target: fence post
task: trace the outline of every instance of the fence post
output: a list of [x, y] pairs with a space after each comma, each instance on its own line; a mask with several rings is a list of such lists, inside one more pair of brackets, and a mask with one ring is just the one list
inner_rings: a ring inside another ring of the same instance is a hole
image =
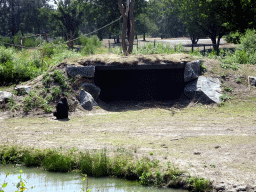
[[48, 35], [46, 33], [45, 36], [47, 43], [49, 43], [48, 39]]
[[156, 40], [154, 38], [154, 47], [155, 49], [155, 44]]
[[22, 47], [23, 43], [22, 40], [22, 36], [20, 39], [21, 50], [22, 52]]
[[137, 39], [137, 51], [139, 46], [138, 39], [137, 37]]
[[71, 30], [71, 47], [73, 51], [73, 35]]
[[204, 43], [204, 45], [204, 57], [206, 52], [205, 45]]
[[108, 40], [109, 46], [109, 53], [111, 48], [110, 41], [110, 40]]

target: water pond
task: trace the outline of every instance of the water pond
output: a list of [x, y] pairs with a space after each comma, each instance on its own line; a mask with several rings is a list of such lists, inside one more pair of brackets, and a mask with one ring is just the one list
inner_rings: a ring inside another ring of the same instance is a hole
[[[75, 192], [84, 191], [81, 189], [86, 189], [87, 181], [83, 181], [83, 177], [77, 173], [51, 173], [44, 170], [40, 168], [30, 168], [22, 167], [4, 166], [0, 165], [0, 185], [2, 185], [4, 181], [7, 172], [10, 174], [5, 181], [8, 182], [7, 187], [3, 190], [6, 192], [12, 192], [16, 190], [16, 184], [19, 180], [18, 177], [20, 174], [22, 178], [26, 180], [26, 186], [29, 190], [27, 191], [44, 192]], [[144, 187], [139, 185], [135, 182], [112, 178], [88, 178], [89, 189], [91, 189], [91, 192], [187, 192], [186, 190], [172, 189], [159, 189], [151, 187]], [[22, 174], [18, 173], [22, 169]], [[32, 185], [35, 188], [30, 189]]]

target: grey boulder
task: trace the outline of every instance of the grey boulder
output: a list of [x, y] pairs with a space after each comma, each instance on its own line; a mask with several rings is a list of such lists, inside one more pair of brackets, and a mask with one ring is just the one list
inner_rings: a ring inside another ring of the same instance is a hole
[[254, 86], [256, 86], [256, 77], [250, 76], [248, 76], [249, 84], [249, 85]]
[[94, 99], [91, 94], [82, 89], [79, 94], [79, 100], [82, 107], [87, 110], [92, 110], [93, 108], [93, 106], [97, 106], [97, 104], [95, 100]]
[[200, 66], [202, 61], [201, 60], [197, 60], [195, 61], [191, 61], [193, 62], [186, 63], [184, 71], [184, 82], [189, 82], [198, 78], [201, 72], [201, 66]]
[[222, 95], [221, 92], [221, 84], [218, 78], [206, 77], [200, 76], [199, 78], [189, 83], [185, 86], [184, 93], [188, 98], [197, 100], [198, 102], [206, 104], [215, 103], [219, 103], [221, 102], [220, 97]]
[[0, 91], [0, 100], [1, 104], [3, 102], [8, 102], [9, 98], [13, 96], [12, 95], [10, 92], [2, 91]]
[[67, 66], [66, 70], [68, 75], [71, 77], [77, 77], [75, 76], [80, 75], [82, 77], [87, 77], [91, 78], [94, 77], [95, 71], [95, 66], [87, 66], [81, 67], [71, 66]]
[[24, 93], [27, 94], [30, 92], [31, 88], [32, 87], [28, 86], [24, 85], [26, 86], [21, 86], [15, 87], [15, 90], [20, 94]]
[[93, 96], [93, 98], [97, 99], [99, 97], [101, 90], [99, 87], [94, 84], [90, 83], [88, 83], [84, 82], [80, 87], [89, 93]]

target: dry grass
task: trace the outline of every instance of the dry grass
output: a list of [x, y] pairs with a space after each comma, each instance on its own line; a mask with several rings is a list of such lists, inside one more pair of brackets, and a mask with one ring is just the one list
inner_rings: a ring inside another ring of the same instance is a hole
[[193, 60], [191, 56], [187, 54], [167, 54], [165, 55], [161, 54], [141, 55], [136, 55], [124, 56], [113, 54], [103, 54], [101, 55], [94, 55], [83, 58], [77, 59], [73, 59], [65, 60], [61, 63], [64, 63], [70, 65], [138, 65], [153, 64], [151, 65], [158, 64], [166, 64], [173, 63], [188, 62], [192, 60]]

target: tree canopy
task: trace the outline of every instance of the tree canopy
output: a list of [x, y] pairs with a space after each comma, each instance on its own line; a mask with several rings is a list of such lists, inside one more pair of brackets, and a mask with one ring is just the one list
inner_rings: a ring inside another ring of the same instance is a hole
[[[135, 33], [139, 34], [155, 36], [167, 35], [171, 37], [190, 36], [194, 44], [200, 37], [207, 37], [211, 38], [213, 44], [219, 44], [219, 39], [224, 35], [232, 31], [238, 31], [243, 32], [248, 28], [256, 28], [256, 2], [252, 0], [136, 0], [134, 9], [135, 27]], [[81, 33], [90, 32], [96, 29], [100, 28], [117, 19], [121, 16], [118, 4], [118, 0], [111, 1], [107, 0], [55, 0], [56, 6], [49, 4], [50, 0], [0, 0], [0, 36], [13, 36], [19, 32], [22, 34], [28, 33], [32, 33], [36, 34], [45, 32], [50, 33], [55, 36], [66, 36], [66, 33], [72, 32], [76, 37]], [[122, 30], [122, 20], [119, 21], [96, 33], [101, 40], [104, 37], [114, 35], [120, 35]], [[127, 0], [121, 0], [124, 6]]]

